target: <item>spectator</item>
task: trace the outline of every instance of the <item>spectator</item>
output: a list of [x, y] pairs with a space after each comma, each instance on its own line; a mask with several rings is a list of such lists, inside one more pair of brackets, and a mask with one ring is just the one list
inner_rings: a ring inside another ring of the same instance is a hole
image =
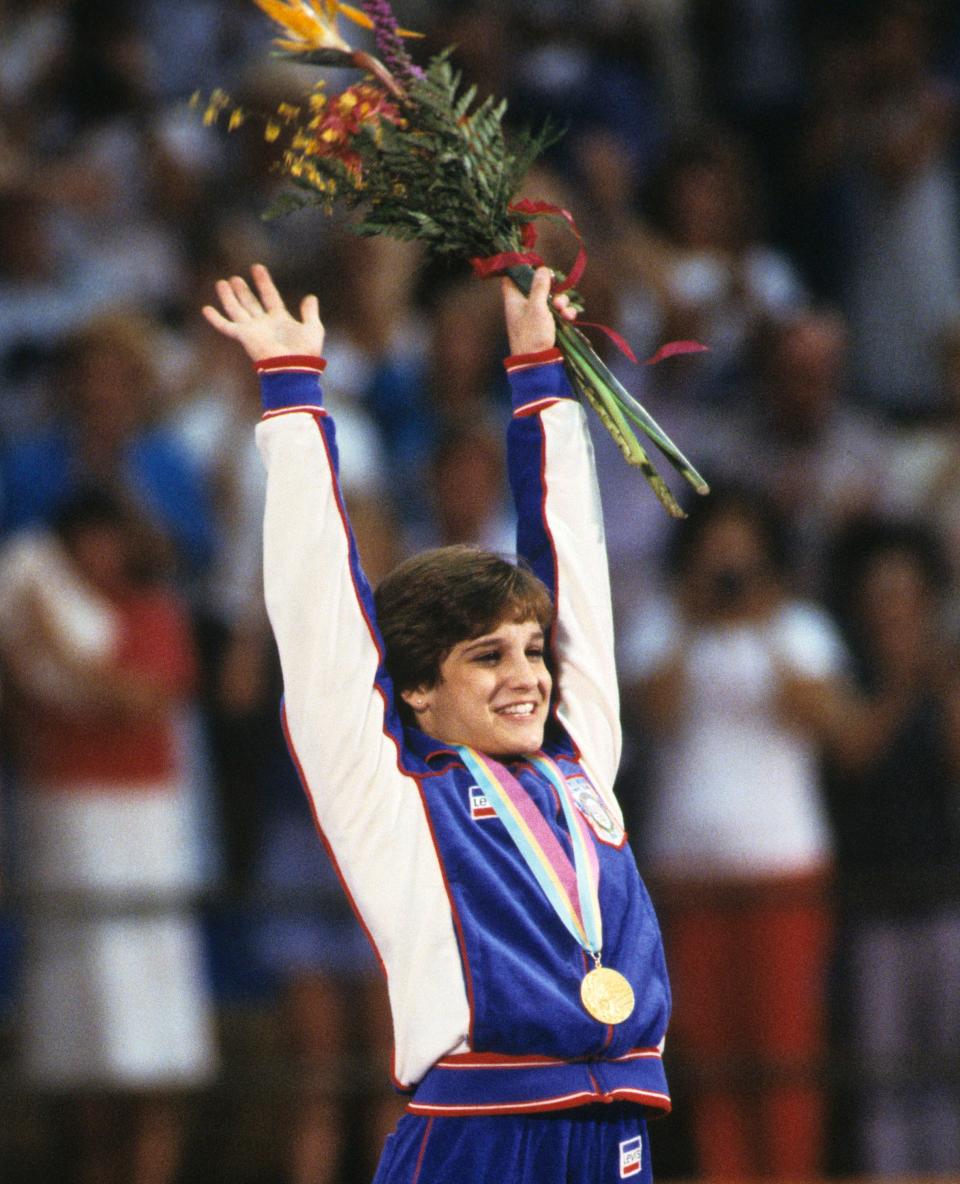
[[833, 69], [810, 129], [807, 151], [820, 178], [810, 199], [833, 187], [843, 208], [839, 293], [850, 321], [855, 390], [877, 410], [900, 421], [934, 417], [942, 408], [936, 356], [938, 336], [960, 307], [960, 235], [957, 228], [960, 190], [952, 153], [957, 123], [957, 97], [953, 88], [933, 71], [932, 57], [936, 42], [935, 6], [922, 0], [888, 0], [865, 9], [862, 29], [833, 60]]
[[709, 1179], [812, 1178], [820, 1171], [823, 1146], [822, 1058], [831, 913], [826, 896], [832, 859], [831, 841], [816, 766], [818, 736], [830, 717], [841, 656], [840, 641], [824, 612], [788, 593], [782, 525], [755, 495], [715, 492], [677, 533], [673, 559], [674, 586], [659, 606], [647, 606], [632, 628], [625, 645], [625, 706], [650, 739], [655, 762], [640, 854], [658, 885], [665, 919], [667, 957], [674, 989], [673, 1047], [693, 1068], [691, 1108], [700, 1173]]
[[[700, 394], [708, 401], [735, 394], [743, 374], [745, 354], [754, 333], [769, 320], [786, 315], [805, 304], [806, 296], [798, 275], [787, 258], [764, 241], [759, 183], [750, 153], [738, 139], [718, 128], [678, 136], [665, 149], [644, 190], [644, 208], [654, 235], [644, 255], [637, 253], [646, 279], [646, 286], [625, 292], [623, 314], [628, 326], [632, 320], [648, 327], [650, 351], [666, 337], [691, 338], [710, 346], [700, 365]], [[652, 278], [655, 304], [650, 306]]]
[[21, 1036], [28, 1078], [42, 1094], [64, 1098], [57, 1117], [73, 1125], [77, 1141], [72, 1150], [80, 1184], [172, 1184], [178, 1172], [185, 1129], [178, 1096], [209, 1081], [215, 1066], [211, 1010], [204, 988], [199, 932], [181, 895], [191, 886], [194, 853], [183, 807], [182, 781], [189, 774], [179, 764], [174, 721], [179, 704], [189, 695], [194, 663], [186, 621], [176, 598], [146, 575], [137, 522], [106, 492], [85, 489], [61, 505], [54, 534], [9, 543], [5, 558], [4, 653], [20, 703], [15, 703], [20, 819], [20, 880], [28, 894]]
[[804, 111], [809, 104], [811, 49], [823, 32], [826, 21], [835, 19], [836, 4], [827, 14], [823, 5], [797, 0], [688, 0], [691, 11], [686, 29], [700, 67], [700, 109], [725, 122], [748, 141], [762, 171], [765, 192], [769, 195], [769, 229], [778, 243], [792, 229], [794, 174], [798, 135]]
[[183, 580], [196, 579], [211, 557], [215, 541], [206, 491], [194, 467], [158, 418], [160, 383], [153, 356], [158, 340], [154, 323], [131, 309], [97, 317], [71, 339], [60, 380], [67, 396], [61, 414], [49, 425], [14, 439], [2, 460], [5, 520], [6, 532], [37, 524], [49, 524], [65, 501], [84, 482], [108, 486], [139, 509], [159, 548], [171, 545]]
[[846, 972], [851, 1051], [861, 1069], [856, 1088], [858, 1169], [872, 1175], [955, 1175], [960, 1169], [960, 1091], [954, 1075], [960, 1060], [960, 807], [960, 688], [954, 643], [944, 631], [944, 599], [948, 571], [937, 535], [924, 525], [865, 519], [853, 524], [837, 541], [832, 583], [853, 655], [862, 699], [859, 709], [843, 715], [833, 745], [832, 800], [840, 872], [846, 904], [843, 964]]
[[[940, 401], [943, 409], [942, 417], [931, 423], [898, 426], [893, 434], [892, 447], [884, 479], [880, 509], [895, 518], [926, 519], [936, 528], [946, 552], [951, 573], [960, 572], [960, 411], [960, 317], [946, 327], [939, 340]], [[950, 608], [950, 625], [957, 625], [957, 608]]]
[[506, 462], [499, 435], [490, 425], [482, 422], [451, 425], [440, 436], [428, 471], [432, 505], [432, 533], [425, 535], [421, 545], [446, 545], [476, 540], [481, 545], [497, 553], [513, 554], [515, 550], [515, 517], [505, 504], [504, 493]]
[[428, 460], [437, 431], [437, 413], [430, 386], [428, 354], [431, 326], [416, 307], [414, 296], [421, 256], [415, 246], [386, 239], [362, 239], [342, 234], [333, 249], [332, 262], [325, 270], [338, 277], [335, 292], [331, 287], [330, 300], [339, 341], [332, 343], [328, 369], [330, 386], [339, 393], [340, 406], [354, 404], [371, 417], [377, 429], [391, 488], [397, 490], [396, 509], [404, 524], [422, 526], [428, 511], [420, 472]]
[[561, 2], [564, 12], [559, 20], [556, 6], [516, 5], [514, 45], [521, 48], [513, 64], [512, 89], [516, 108], [535, 122], [545, 118], [560, 121], [568, 131], [551, 153], [557, 168], [583, 195], [589, 195], [588, 206], [603, 201], [604, 172], [593, 172], [589, 153], [583, 151], [586, 140], [611, 138], [619, 156], [617, 167], [629, 172], [633, 186], [645, 174], [671, 126], [670, 116], [663, 99], [675, 98], [685, 114], [690, 100], [689, 64], [676, 34], [683, 19], [682, 5], [640, 4], [614, 4], [585, 9], [578, 4]]
[[11, 433], [34, 431], [48, 412], [49, 374], [56, 350], [63, 345], [64, 335], [77, 330], [88, 318], [92, 301], [99, 295], [90, 269], [77, 264], [56, 233], [55, 211], [46, 198], [14, 189], [0, 193], [0, 371], [6, 395], [0, 415], [0, 427]]
[[873, 506], [881, 499], [890, 473], [890, 429], [882, 422], [850, 404], [847, 375], [848, 333], [844, 318], [832, 311], [803, 310], [772, 324], [756, 343], [756, 381], [738, 433], [728, 436], [726, 454], [717, 466], [717, 474], [754, 482], [771, 498], [782, 516], [790, 522], [794, 537], [795, 575], [809, 595], [823, 587], [823, 569], [830, 540], [840, 525]]

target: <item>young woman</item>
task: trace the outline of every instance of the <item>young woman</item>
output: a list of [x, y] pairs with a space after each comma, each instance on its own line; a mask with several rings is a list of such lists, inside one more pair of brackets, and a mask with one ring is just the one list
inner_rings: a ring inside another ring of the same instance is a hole
[[[265, 268], [255, 266], [255, 291], [239, 276], [216, 285], [222, 309], [203, 309], [212, 326], [242, 344], [261, 375], [265, 414], [257, 433], [268, 473], [265, 531], [265, 596], [283, 667], [287, 733], [316, 821], [387, 976], [395, 1038], [394, 1083], [413, 1097], [380, 1162], [376, 1184], [485, 1180], [538, 1181], [651, 1179], [645, 1119], [670, 1108], [661, 1056], [670, 1003], [659, 929], [627, 842], [612, 786], [620, 755], [619, 710], [606, 560], [592, 455], [582, 409], [573, 398], [555, 342], [549, 271], [540, 268], [528, 299], [504, 282], [513, 408], [507, 459], [518, 513], [520, 565], [469, 547], [444, 548], [417, 556], [390, 573], [373, 596], [360, 568], [339, 491], [335, 434], [321, 398], [323, 329], [315, 296], [305, 298], [298, 319], [287, 311]], [[559, 315], [574, 315], [558, 297]]]

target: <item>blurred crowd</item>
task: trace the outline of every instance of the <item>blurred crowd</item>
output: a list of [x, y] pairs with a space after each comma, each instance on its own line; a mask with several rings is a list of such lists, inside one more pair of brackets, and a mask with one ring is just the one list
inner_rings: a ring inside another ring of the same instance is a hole
[[[556, 119], [567, 132], [531, 172], [524, 193], [572, 210], [590, 254], [581, 288], [591, 320], [617, 327], [642, 358], [670, 339], [697, 339], [710, 352], [637, 367], [601, 336], [596, 347], [713, 485], [710, 498], [683, 497], [691, 517], [675, 524], [595, 422], [619, 640], [626, 753], [618, 790], [663, 923], [676, 1000], [668, 1053], [676, 1114], [654, 1132], [660, 1175], [736, 1179], [960, 1173], [960, 16], [951, 0], [395, 0], [400, 21], [427, 34], [412, 50], [419, 61], [447, 46], [479, 93], [505, 96], [515, 125]], [[269, 57], [270, 24], [249, 0], [37, 0], [0, 7], [0, 680], [2, 792], [0, 930], [0, 1176], [32, 1182], [306, 1184], [363, 1179], [400, 1106], [389, 1090], [389, 1021], [381, 976], [315, 832], [280, 733], [279, 678], [260, 593], [259, 536], [264, 480], [253, 443], [259, 390], [246, 361], [198, 316], [216, 278], [265, 262], [291, 299], [317, 291], [328, 332], [327, 397], [337, 421], [345, 499], [372, 583], [414, 548], [468, 540], [511, 552], [513, 520], [504, 485], [505, 353], [497, 285], [425, 259], [414, 245], [357, 238], [318, 211], [262, 220], [283, 185], [257, 130], [208, 127], [187, 100], [219, 86], [252, 111], [304, 92], [316, 75]], [[544, 222], [539, 250], [562, 269], [576, 252], [569, 233]]]

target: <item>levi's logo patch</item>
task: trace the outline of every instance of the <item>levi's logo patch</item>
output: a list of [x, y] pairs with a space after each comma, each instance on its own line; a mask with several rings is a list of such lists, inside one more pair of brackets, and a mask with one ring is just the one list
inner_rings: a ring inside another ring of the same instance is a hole
[[621, 1141], [619, 1145], [620, 1157], [620, 1178], [629, 1178], [640, 1174], [642, 1167], [642, 1136], [637, 1136], [630, 1139]]
[[472, 820], [478, 820], [496, 817], [496, 812], [489, 799], [479, 786], [474, 785], [469, 788], [470, 809]]

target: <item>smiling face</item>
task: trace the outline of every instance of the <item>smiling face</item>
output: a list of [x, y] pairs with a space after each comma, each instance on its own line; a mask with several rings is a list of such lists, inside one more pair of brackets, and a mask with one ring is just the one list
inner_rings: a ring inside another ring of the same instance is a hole
[[421, 687], [402, 692], [403, 698], [411, 706], [420, 729], [447, 744], [465, 744], [495, 758], [535, 753], [542, 745], [553, 679], [545, 663], [545, 641], [542, 627], [535, 619], [521, 622], [506, 620], [482, 636], [457, 643], [441, 662], [439, 678], [432, 687]]

